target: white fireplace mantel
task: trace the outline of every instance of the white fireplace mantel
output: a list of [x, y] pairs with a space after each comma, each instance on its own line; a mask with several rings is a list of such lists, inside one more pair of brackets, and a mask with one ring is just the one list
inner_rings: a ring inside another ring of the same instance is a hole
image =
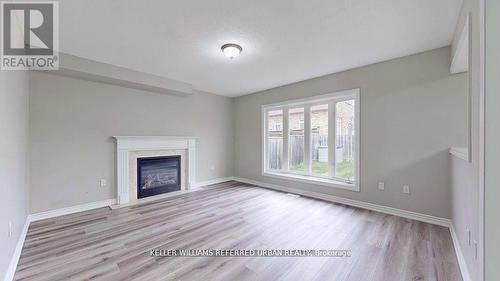
[[196, 145], [197, 137], [184, 137], [162, 136], [113, 136], [117, 141], [117, 192], [118, 204], [126, 204], [130, 202], [129, 185], [129, 152], [136, 151], [161, 150], [174, 149], [183, 149], [187, 150], [188, 174], [186, 185], [187, 189], [190, 189], [191, 185], [195, 183], [196, 167]]

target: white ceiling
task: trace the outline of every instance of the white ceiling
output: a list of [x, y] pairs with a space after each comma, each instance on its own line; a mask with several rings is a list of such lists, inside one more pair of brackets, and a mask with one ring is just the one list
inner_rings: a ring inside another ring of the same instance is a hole
[[[229, 96], [238, 96], [369, 64], [449, 45], [452, 39], [462, 0], [232, 0], [151, 0], [147, 1], [131, 0], [60, 0], [60, 50], [78, 56], [158, 75], [192, 84], [196, 89]], [[229, 60], [220, 53], [220, 46], [229, 42], [239, 43], [243, 48], [243, 53], [237, 59]]]

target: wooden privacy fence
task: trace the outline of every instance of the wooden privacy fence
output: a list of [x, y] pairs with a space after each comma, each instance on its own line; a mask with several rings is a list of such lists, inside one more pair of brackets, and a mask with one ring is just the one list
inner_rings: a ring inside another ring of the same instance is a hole
[[336, 136], [336, 155], [337, 159], [336, 162], [349, 161], [353, 161], [354, 159], [354, 151], [355, 145], [354, 140], [355, 140], [354, 136], [350, 135], [338, 135], [340, 136]]
[[283, 144], [283, 140], [280, 136], [280, 138], [273, 137], [268, 140], [268, 154], [269, 168], [272, 169], [281, 169], [282, 165], [282, 161], [283, 157], [282, 158]]
[[312, 141], [312, 159], [317, 161], [321, 161], [323, 157], [320, 157], [320, 149], [325, 149], [327, 152], [328, 144], [328, 136], [324, 135], [314, 134], [313, 132], [311, 143]]
[[[352, 161], [354, 154], [354, 137], [349, 135], [336, 136], [336, 154], [337, 162], [348, 161]], [[283, 156], [283, 141], [282, 137], [271, 137], [268, 141], [268, 153], [269, 169], [281, 169]], [[304, 135], [289, 135], [289, 147], [290, 151], [289, 156], [289, 165], [292, 166], [303, 164], [304, 160]], [[326, 149], [328, 146], [328, 137], [325, 135], [313, 134], [311, 142], [312, 144], [312, 157], [313, 161], [320, 161], [320, 149]]]
[[292, 166], [296, 166], [304, 163], [304, 136], [302, 135], [290, 135], [289, 138], [289, 165]]

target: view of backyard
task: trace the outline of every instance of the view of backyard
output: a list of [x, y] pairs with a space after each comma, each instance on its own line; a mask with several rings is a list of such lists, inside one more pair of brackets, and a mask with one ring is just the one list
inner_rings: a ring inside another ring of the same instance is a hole
[[[305, 107], [293, 107], [286, 110], [273, 110], [268, 112], [267, 155], [268, 167], [272, 170], [283, 170], [312, 176], [329, 177], [353, 182], [356, 180], [354, 159], [355, 153], [354, 100], [346, 100], [334, 103], [334, 116], [329, 116], [330, 109], [329, 104], [314, 105], [309, 108], [309, 117], [306, 123]], [[307, 155], [311, 161], [311, 171], [305, 171], [304, 164]], [[330, 136], [334, 140], [329, 142], [329, 127], [330, 123], [334, 123], [334, 134]], [[335, 166], [334, 175], [329, 175], [329, 162]], [[306, 135], [309, 148], [306, 153]], [[287, 165], [283, 167], [283, 161], [288, 161]], [[329, 150], [329, 146], [334, 146], [333, 151]], [[288, 114], [285, 121], [283, 114]], [[282, 123], [287, 122], [287, 129]], [[310, 126], [306, 127], [308, 121]], [[328, 155], [333, 152], [335, 155]]]
[[[351, 181], [354, 179], [354, 161], [344, 161], [337, 164], [336, 169], [336, 178], [339, 178]], [[326, 162], [312, 161], [312, 173], [317, 175], [328, 176], [328, 163]], [[300, 172], [305, 170], [302, 164], [290, 168], [290, 171], [295, 172]]]

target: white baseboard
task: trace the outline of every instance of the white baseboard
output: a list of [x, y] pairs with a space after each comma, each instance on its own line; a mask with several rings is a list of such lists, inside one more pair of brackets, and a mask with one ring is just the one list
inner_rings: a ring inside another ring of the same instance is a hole
[[458, 262], [462, 276], [463, 281], [472, 281], [472, 280], [468, 271], [467, 265], [464, 256], [463, 252], [462, 252], [460, 244], [454, 227], [453, 224], [450, 224], [450, 232], [455, 250], [458, 261]]
[[14, 277], [14, 276], [17, 266], [22, 250], [27, 233], [30, 223], [30, 216], [28, 215], [22, 230], [19, 236], [15, 249], [8, 267], [6, 272], [5, 274], [4, 281], [12, 281]]
[[446, 227], [451, 226], [451, 221], [448, 219], [414, 212], [380, 205], [349, 199], [327, 194], [309, 191], [282, 186], [243, 178], [234, 177], [233, 180], [279, 191], [297, 194], [309, 197], [356, 207], [379, 212], [402, 217]]
[[225, 182], [229, 181], [234, 180], [234, 177], [228, 177], [224, 178], [218, 178], [206, 181], [197, 182], [192, 184], [191, 183], [191, 187], [195, 188], [209, 185], [222, 183]]
[[107, 207], [116, 204], [116, 199], [108, 199], [106, 200], [100, 201], [83, 204], [69, 207], [52, 210], [33, 214], [30, 215], [30, 220], [35, 221], [66, 215], [94, 209], [98, 208]]

